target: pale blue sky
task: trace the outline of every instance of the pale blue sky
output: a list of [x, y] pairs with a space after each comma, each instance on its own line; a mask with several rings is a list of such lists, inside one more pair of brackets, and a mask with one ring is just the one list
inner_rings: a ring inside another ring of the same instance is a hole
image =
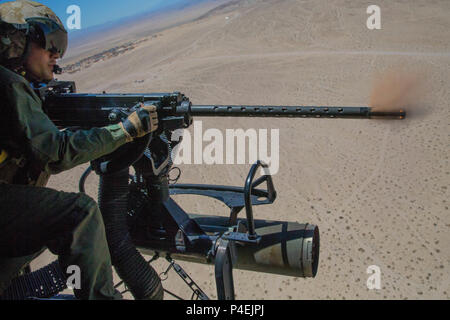
[[155, 11], [177, 5], [197, 2], [200, 0], [113, 0], [36, 0], [39, 2], [49, 7], [59, 16], [63, 23], [67, 26], [67, 19], [71, 16], [67, 12], [67, 8], [71, 5], [76, 5], [80, 7], [81, 11], [81, 28], [83, 29], [138, 14]]

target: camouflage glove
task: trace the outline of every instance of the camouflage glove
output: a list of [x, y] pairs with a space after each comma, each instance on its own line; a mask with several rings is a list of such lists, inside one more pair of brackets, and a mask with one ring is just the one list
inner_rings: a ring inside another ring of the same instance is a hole
[[127, 142], [130, 142], [137, 138], [143, 137], [149, 133], [156, 131], [158, 127], [158, 121], [156, 109], [156, 106], [152, 105], [145, 105], [141, 103], [137, 110], [128, 116], [128, 118], [119, 124], [124, 131], [127, 137]]

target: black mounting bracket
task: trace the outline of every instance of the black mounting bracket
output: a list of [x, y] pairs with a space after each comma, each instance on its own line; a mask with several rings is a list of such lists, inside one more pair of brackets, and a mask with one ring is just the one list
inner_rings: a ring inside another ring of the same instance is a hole
[[[272, 204], [276, 199], [277, 194], [270, 174], [265, 174], [253, 182], [255, 174], [256, 176], [257, 169], [261, 167], [267, 169], [267, 165], [259, 161], [252, 166], [246, 180], [244, 188], [240, 187], [209, 185], [185, 184], [177, 184], [169, 186], [171, 195], [190, 194], [204, 196], [213, 198], [222, 202], [231, 209], [230, 213], [229, 226], [234, 226], [237, 222], [237, 217], [240, 211], [245, 208], [248, 222], [253, 221], [253, 211], [252, 206], [257, 205], [261, 205]], [[268, 182], [266, 190], [257, 189], [255, 188], [264, 182]], [[250, 221], [247, 217], [251, 217]]]
[[233, 264], [235, 264], [237, 256], [236, 255], [235, 242], [221, 238], [219, 238], [217, 242], [217, 246], [215, 258], [215, 275], [217, 291], [217, 296], [218, 300], [235, 300], [234, 286], [233, 275], [232, 273], [233, 269]]

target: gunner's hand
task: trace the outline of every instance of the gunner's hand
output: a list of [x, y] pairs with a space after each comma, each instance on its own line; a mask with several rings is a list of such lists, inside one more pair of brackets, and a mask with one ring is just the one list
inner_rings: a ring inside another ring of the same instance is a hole
[[128, 118], [119, 124], [124, 131], [127, 137], [127, 142], [132, 142], [135, 138], [139, 138], [157, 130], [158, 126], [157, 110], [156, 106], [152, 105], [145, 105], [141, 103], [137, 110], [128, 116]]

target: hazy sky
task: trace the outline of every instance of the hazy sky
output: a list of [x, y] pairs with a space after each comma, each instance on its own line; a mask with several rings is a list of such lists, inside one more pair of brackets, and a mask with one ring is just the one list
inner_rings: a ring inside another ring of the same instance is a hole
[[72, 5], [76, 5], [80, 7], [81, 13], [81, 27], [82, 29], [101, 24], [136, 14], [153, 11], [174, 5], [195, 2], [192, 0], [36, 0], [39, 2], [49, 7], [59, 16], [63, 23], [67, 26], [67, 19], [71, 16], [67, 12], [67, 8]]

